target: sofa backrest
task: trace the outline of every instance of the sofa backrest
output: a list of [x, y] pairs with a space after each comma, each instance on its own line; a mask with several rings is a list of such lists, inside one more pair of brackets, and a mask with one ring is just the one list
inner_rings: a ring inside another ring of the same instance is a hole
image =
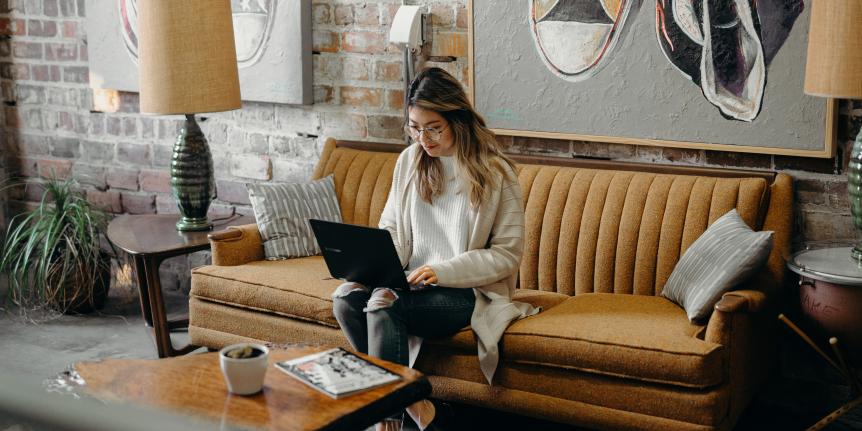
[[339, 201], [343, 222], [357, 225], [377, 226], [390, 190], [394, 168], [398, 156], [397, 152], [368, 151], [349, 148], [335, 148], [335, 140], [328, 140], [313, 175], [314, 180], [330, 175], [334, 176], [336, 192]]
[[[520, 288], [553, 291], [570, 295], [594, 292], [658, 295], [680, 257], [714, 220], [734, 208], [754, 230], [774, 230], [774, 247], [765, 271], [757, 277], [761, 289], [773, 289], [781, 284], [784, 273], [784, 258], [789, 254], [792, 212], [792, 183], [787, 175], [772, 176], [761, 173], [753, 177], [723, 177], [736, 172], [712, 169], [636, 166], [663, 173], [620, 170], [617, 166], [628, 168], [634, 165], [613, 165], [614, 169], [596, 169], [602, 165], [587, 161], [588, 167], [548, 166], [545, 159], [516, 157], [525, 206], [526, 227], [524, 255], [520, 271]], [[332, 139], [324, 149], [313, 178], [333, 174], [344, 222], [373, 226], [377, 225], [391, 185], [392, 173], [400, 147], [387, 144], [366, 144], [342, 147]], [[669, 173], [676, 170], [685, 174]]]

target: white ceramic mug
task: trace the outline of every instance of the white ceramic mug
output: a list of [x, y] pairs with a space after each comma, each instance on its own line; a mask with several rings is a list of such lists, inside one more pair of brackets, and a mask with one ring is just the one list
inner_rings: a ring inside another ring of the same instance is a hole
[[[225, 379], [228, 389], [231, 393], [239, 395], [250, 395], [261, 391], [268, 363], [269, 349], [263, 345], [247, 343], [241, 343], [227, 346], [219, 351], [219, 357], [221, 369]], [[226, 356], [226, 352], [236, 349], [241, 349], [247, 346], [259, 350], [264, 353], [256, 357], [236, 359]]]

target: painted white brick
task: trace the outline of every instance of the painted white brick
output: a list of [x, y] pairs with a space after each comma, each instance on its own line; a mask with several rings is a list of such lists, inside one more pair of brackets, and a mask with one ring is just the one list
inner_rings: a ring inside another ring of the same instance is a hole
[[310, 161], [292, 160], [275, 160], [273, 163], [273, 181], [284, 182], [305, 182], [311, 179], [314, 168], [314, 163], [310, 163]]
[[270, 158], [268, 155], [236, 156], [231, 157], [231, 174], [237, 177], [262, 180], [270, 180], [272, 177], [272, 166]]
[[329, 136], [335, 137], [339, 139], [350, 138], [365, 138], [367, 134], [366, 116], [362, 115], [337, 112], [325, 112], [323, 119], [323, 133]]
[[282, 105], [278, 105], [275, 110], [276, 120], [276, 129], [281, 133], [300, 133], [314, 135], [319, 135], [322, 129], [321, 122], [321, 113], [308, 108]]

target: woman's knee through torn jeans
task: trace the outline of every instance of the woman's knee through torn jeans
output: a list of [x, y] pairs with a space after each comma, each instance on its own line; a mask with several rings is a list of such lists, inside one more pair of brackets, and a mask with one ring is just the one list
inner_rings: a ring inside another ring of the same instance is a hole
[[370, 289], [360, 284], [348, 282], [339, 286], [333, 294], [333, 313], [354, 349], [379, 358], [408, 366], [408, 334], [429, 338], [439, 338], [448, 336], [469, 325], [475, 302], [474, 289], [437, 287], [414, 291], [397, 291], [387, 288]]

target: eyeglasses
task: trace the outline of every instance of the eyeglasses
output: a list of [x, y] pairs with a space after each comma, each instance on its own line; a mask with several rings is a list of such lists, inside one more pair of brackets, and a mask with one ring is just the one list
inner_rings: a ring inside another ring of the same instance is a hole
[[415, 126], [405, 125], [405, 131], [413, 140], [418, 141], [423, 133], [425, 134], [425, 138], [430, 141], [435, 142], [439, 141], [442, 137], [442, 133], [445, 131], [446, 127], [442, 128], [423, 128], [421, 129]]

